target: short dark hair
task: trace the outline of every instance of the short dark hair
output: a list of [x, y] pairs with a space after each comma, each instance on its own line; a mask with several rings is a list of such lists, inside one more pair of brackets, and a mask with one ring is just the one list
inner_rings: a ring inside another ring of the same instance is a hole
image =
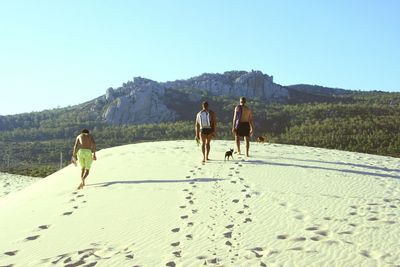
[[207, 101], [203, 101], [205, 102], [202, 102], [202, 106], [205, 108], [208, 108], [209, 105]]
[[89, 134], [89, 130], [85, 128], [85, 129], [82, 130], [81, 133]]
[[243, 95], [241, 98], [240, 96], [240, 101], [244, 103], [246, 103], [246, 99]]

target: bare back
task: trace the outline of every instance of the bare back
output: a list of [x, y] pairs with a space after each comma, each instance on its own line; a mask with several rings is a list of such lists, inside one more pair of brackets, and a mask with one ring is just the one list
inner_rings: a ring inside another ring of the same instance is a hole
[[95, 143], [93, 137], [89, 134], [81, 134], [77, 137], [77, 141], [79, 142], [79, 147], [85, 149], [92, 149]]
[[252, 114], [250, 109], [246, 106], [243, 106], [242, 110], [242, 114], [241, 117], [240, 122], [251, 122], [252, 118]]

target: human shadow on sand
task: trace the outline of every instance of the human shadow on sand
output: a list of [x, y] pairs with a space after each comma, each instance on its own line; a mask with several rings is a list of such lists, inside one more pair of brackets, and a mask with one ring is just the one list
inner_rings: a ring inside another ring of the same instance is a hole
[[380, 177], [389, 178], [400, 179], [400, 175], [395, 175], [385, 174], [370, 172], [353, 170], [345, 169], [330, 168], [326, 167], [312, 166], [296, 164], [283, 163], [271, 162], [260, 160], [248, 160], [241, 163], [250, 164], [262, 164], [275, 166], [290, 167], [296, 167], [308, 169], [314, 169], [321, 170], [334, 171], [348, 173], [363, 175], [375, 176]]
[[210, 182], [221, 181], [225, 179], [215, 178], [195, 178], [197, 179], [179, 180], [139, 180], [127, 181], [125, 180], [105, 182], [103, 183], [88, 184], [87, 186], [100, 187], [106, 187], [118, 184], [142, 184], [163, 183], [191, 183], [195, 182], [197, 183], [206, 182]]
[[341, 165], [353, 167], [364, 168], [374, 170], [389, 172], [399, 172], [400, 174], [400, 169], [391, 169], [384, 167], [380, 167], [368, 165], [351, 163], [341, 162], [333, 162], [318, 160], [308, 160], [296, 158], [291, 158], [287, 157], [277, 158], [278, 157], [272, 158], [272, 157], [268, 159], [273, 159], [282, 160], [280, 159], [297, 161], [306, 162], [319, 163], [337, 165]]

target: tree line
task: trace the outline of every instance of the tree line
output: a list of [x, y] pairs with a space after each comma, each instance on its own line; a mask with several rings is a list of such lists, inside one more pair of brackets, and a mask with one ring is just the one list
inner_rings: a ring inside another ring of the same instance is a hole
[[[69, 108], [11, 116], [0, 117], [0, 171], [9, 172], [33, 176], [47, 176], [59, 168], [61, 153], [63, 157], [62, 166], [68, 165], [71, 156], [74, 139], [82, 128], [89, 128], [93, 133], [99, 149], [120, 145], [149, 141], [194, 139], [194, 117], [200, 106], [201, 100], [209, 100], [210, 108], [217, 113], [218, 127], [217, 139], [232, 140], [231, 125], [233, 112], [237, 99], [230, 97], [203, 95], [198, 102], [188, 104], [184, 98], [177, 111], [180, 115], [180, 121], [170, 123], [111, 126], [99, 120], [99, 113], [90, 109], [85, 109], [83, 105], [78, 108]], [[256, 130], [254, 136], [266, 136], [269, 142], [319, 147], [400, 157], [400, 104], [400, 94], [375, 92], [367, 93], [354, 92], [337, 98], [333, 101], [324, 102], [286, 104], [275, 104], [256, 99], [251, 100], [247, 103], [253, 109]], [[345, 97], [347, 101], [339, 101]]]

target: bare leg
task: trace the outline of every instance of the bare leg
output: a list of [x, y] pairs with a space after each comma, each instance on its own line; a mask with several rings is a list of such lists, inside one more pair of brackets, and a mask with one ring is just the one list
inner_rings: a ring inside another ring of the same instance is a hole
[[250, 144], [249, 141], [250, 137], [249, 136], [245, 136], [247, 137], [244, 137], [246, 144], [246, 157], [249, 157], [249, 148]]
[[81, 172], [81, 182], [78, 187], [77, 189], [82, 189], [84, 185], [84, 179], [85, 173], [85, 169], [82, 169]]
[[89, 170], [87, 169], [82, 169], [81, 174], [81, 182], [77, 189], [83, 189], [83, 188], [85, 185], [85, 180], [89, 174]]
[[201, 146], [203, 157], [202, 163], [203, 161], [203, 164], [206, 160], [206, 139], [207, 139], [206, 135], [201, 134], [200, 136], [201, 142]]
[[83, 186], [85, 186], [85, 180], [89, 174], [89, 170], [87, 169], [86, 168], [85, 173], [82, 180]]
[[236, 133], [235, 135], [235, 138], [237, 150], [236, 149], [237, 154], [241, 155], [239, 154], [241, 154], [240, 149], [240, 135], [239, 137]]
[[209, 160], [210, 144], [212, 137], [212, 135], [208, 135], [206, 141], [206, 160]]

